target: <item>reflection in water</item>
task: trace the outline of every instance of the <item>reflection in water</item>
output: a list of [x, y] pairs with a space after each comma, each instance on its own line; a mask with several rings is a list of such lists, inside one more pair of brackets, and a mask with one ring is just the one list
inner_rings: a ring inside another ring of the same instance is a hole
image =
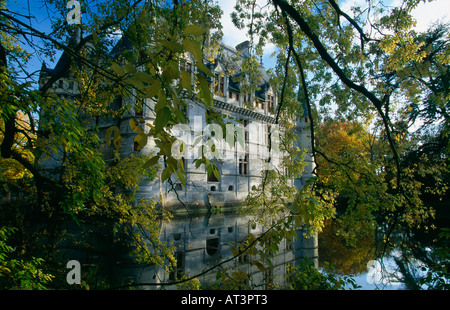
[[[393, 250], [382, 247], [383, 254], [380, 259], [376, 247], [375, 229], [365, 227], [360, 230], [353, 242], [349, 242], [339, 234], [339, 226], [335, 223], [329, 222], [319, 236], [319, 255], [321, 268], [326, 261], [335, 268], [335, 273], [342, 275], [347, 275], [352, 277], [362, 290], [393, 290], [416, 289], [421, 287], [409, 284], [407, 277], [411, 277], [413, 281], [426, 275], [427, 268], [422, 262], [416, 259], [405, 263], [404, 258], [399, 250]], [[405, 278], [404, 269], [407, 263], [408, 274]], [[425, 290], [427, 286], [421, 286]]]
[[[318, 250], [317, 238], [303, 238], [303, 231], [299, 230], [297, 239], [292, 241], [282, 240], [278, 248], [278, 252], [272, 256], [272, 266], [263, 272], [252, 263], [255, 258], [250, 255], [243, 253], [234, 259], [231, 247], [244, 240], [250, 233], [257, 236], [267, 229], [256, 223], [253, 218], [227, 212], [216, 214], [199, 214], [175, 218], [163, 225], [161, 233], [162, 240], [173, 244], [176, 248], [176, 268], [169, 273], [162, 269], [154, 266], [139, 267], [133, 271], [135, 283], [170, 283], [186, 277], [196, 277], [204, 286], [213, 285], [216, 280], [216, 271], [228, 268], [237, 268], [250, 276], [245, 285], [254, 289], [266, 289], [274, 287], [284, 287], [287, 274], [287, 267], [295, 267], [297, 262], [305, 257], [313, 260], [317, 266]], [[160, 287], [141, 287], [150, 289], [161, 288]], [[167, 289], [171, 286], [163, 286]]]
[[362, 273], [354, 278], [362, 289], [368, 289], [391, 290], [404, 289], [404, 286], [402, 282], [402, 276], [396, 263], [394, 259], [390, 257], [386, 258], [383, 258], [379, 260], [372, 260], [367, 263], [367, 272]]
[[354, 237], [350, 240], [340, 235], [339, 227], [338, 223], [329, 221], [319, 235], [319, 250], [320, 264], [327, 262], [336, 268], [336, 272], [343, 275], [358, 275], [367, 271], [367, 263], [371, 260], [375, 260], [375, 231], [370, 227], [362, 227]]

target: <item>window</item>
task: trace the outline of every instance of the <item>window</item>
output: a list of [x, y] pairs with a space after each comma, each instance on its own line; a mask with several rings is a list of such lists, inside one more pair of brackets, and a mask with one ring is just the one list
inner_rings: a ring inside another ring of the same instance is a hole
[[248, 127], [249, 121], [247, 120], [240, 120], [243, 122], [244, 128], [244, 140], [245, 142], [249, 142], [249, 136]]
[[229, 185], [228, 190], [229, 191], [233, 191], [234, 189], [233, 185]]
[[247, 263], [249, 260], [249, 258], [247, 254], [241, 254], [238, 259], [239, 263]]
[[229, 98], [232, 99], [233, 98], [233, 94], [230, 90], [229, 92]]
[[135, 141], [134, 142], [134, 149], [133, 147], [134, 151], [140, 151], [139, 147], [139, 143]]
[[135, 116], [142, 116], [143, 114], [143, 101], [138, 101], [137, 103], [136, 101], [135, 110]]
[[192, 64], [189, 62], [187, 62], [186, 65], [186, 71], [190, 73], [192, 72]]
[[222, 75], [216, 74], [215, 77], [215, 93], [222, 95], [224, 94], [224, 77]]
[[240, 98], [239, 94], [236, 94], [236, 99], [238, 102]]
[[274, 278], [273, 273], [273, 269], [269, 267], [269, 269], [268, 267], [264, 273], [264, 278], [265, 288], [266, 290], [271, 288], [271, 285], [269, 284], [273, 283]]
[[219, 181], [216, 176], [213, 172], [209, 173], [208, 174], [208, 179], [207, 177], [208, 182], [219, 182]]
[[274, 103], [275, 103], [274, 99], [272, 95], [267, 95], [267, 110], [268, 108], [269, 112], [273, 112], [272, 113], [274, 112], [273, 107], [274, 109]]
[[239, 159], [239, 174], [242, 175], [247, 175], [248, 173], [248, 154], [245, 154], [245, 156], [240, 158]]
[[184, 270], [184, 256], [182, 252], [177, 252], [176, 255], [176, 265], [174, 269], [170, 272], [169, 277], [169, 281], [174, 281], [179, 279], [183, 276]]
[[207, 254], [211, 256], [216, 254], [218, 253], [220, 248], [219, 239], [220, 238], [216, 237], [214, 238], [208, 238], [206, 242], [206, 248]]
[[192, 72], [192, 64], [189, 62], [181, 62], [180, 65], [180, 69], [184, 70], [190, 73]]
[[271, 127], [269, 124], [266, 128], [265, 126], [265, 140], [266, 146], [268, 146], [269, 148], [271, 136]]

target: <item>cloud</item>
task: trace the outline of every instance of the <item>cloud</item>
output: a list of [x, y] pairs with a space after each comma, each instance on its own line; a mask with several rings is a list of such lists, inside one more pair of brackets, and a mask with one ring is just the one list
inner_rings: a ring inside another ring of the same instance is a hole
[[417, 21], [416, 30], [422, 32], [426, 30], [434, 23], [438, 21], [444, 21], [449, 22], [450, 2], [449, 0], [436, 0], [429, 3], [420, 3], [417, 8], [412, 11], [412, 15]]
[[231, 14], [234, 10], [234, 7], [237, 1], [223, 0], [219, 0], [218, 3], [223, 11], [223, 14], [221, 19], [223, 35], [223, 42], [229, 46], [234, 47], [243, 41], [248, 40], [247, 31], [246, 29], [241, 30], [235, 27], [231, 19]]
[[[433, 0], [430, 2], [420, 2], [416, 8], [412, 12], [412, 16], [417, 20], [417, 24], [415, 29], [420, 32], [427, 30], [432, 24], [438, 21], [449, 21], [450, 5], [450, 0]], [[367, 8], [367, 0], [344, 0], [340, 5], [342, 10], [350, 15], [351, 15], [351, 7], [359, 6], [363, 8]], [[402, 5], [403, 1], [401, 0], [393, 0], [389, 1], [385, 1], [384, 4], [388, 7], [394, 7]]]

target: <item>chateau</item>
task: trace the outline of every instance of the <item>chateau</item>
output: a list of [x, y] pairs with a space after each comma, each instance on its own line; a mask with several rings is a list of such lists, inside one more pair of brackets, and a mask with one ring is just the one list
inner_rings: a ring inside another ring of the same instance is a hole
[[[267, 229], [257, 224], [249, 217], [244, 217], [236, 213], [236, 209], [261, 182], [263, 171], [274, 169], [283, 174], [280, 164], [283, 154], [277, 150], [274, 138], [269, 149], [269, 138], [282, 131], [275, 120], [279, 92], [269, 84], [269, 78], [262, 64], [259, 69], [261, 77], [256, 91], [249, 94], [244, 93], [238, 80], [240, 60], [248, 56], [250, 47], [247, 40], [233, 48], [223, 44], [220, 56], [213, 64], [206, 63], [215, 76], [208, 81], [213, 92], [214, 110], [224, 116], [225, 120], [234, 125], [233, 130], [242, 133], [243, 141], [232, 148], [218, 141], [227, 134], [222, 132], [222, 136], [206, 122], [206, 107], [195, 99], [188, 99], [184, 113], [189, 121], [182, 132], [175, 133], [185, 145], [184, 153], [180, 154], [186, 171], [186, 181], [185, 186], [174, 177], [173, 182], [160, 182], [160, 178], [140, 184], [139, 197], [159, 197], [162, 205], [174, 211], [174, 219], [162, 226], [160, 239], [164, 241], [173, 242], [176, 247], [177, 269], [168, 274], [154, 266], [143, 266], [124, 268], [123, 273], [134, 278], [137, 283], [149, 283], [174, 281], [184, 275], [190, 276], [200, 274], [199, 280], [204, 283], [215, 281], [215, 273], [206, 271], [220, 262], [234, 257], [230, 249], [233, 243], [240, 241], [250, 233], [257, 235]], [[315, 260], [317, 265], [318, 248], [317, 237], [305, 238], [300, 229], [297, 239], [291, 242], [283, 241], [278, 253], [274, 257], [272, 270], [263, 273], [251, 264], [251, 256], [242, 255], [222, 266], [237, 265], [251, 276], [253, 286], [260, 288], [259, 284], [269, 277], [276, 282], [283, 283], [287, 265], [294, 266], [298, 259], [306, 257]], [[98, 125], [100, 139], [105, 139], [107, 129], [112, 126], [118, 126], [122, 139], [120, 150], [121, 155], [154, 153], [156, 145], [149, 140], [144, 149], [138, 149], [134, 140], [136, 133], [130, 127], [129, 122], [131, 118], [139, 117], [152, 124], [155, 118], [154, 109], [155, 101], [149, 97], [140, 109], [131, 109], [120, 117], [112, 119], [100, 119]], [[197, 168], [194, 162], [199, 147], [195, 143], [196, 138], [213, 139], [213, 131], [215, 140], [214, 160], [218, 167], [220, 178], [213, 174], [208, 174], [203, 165]], [[308, 116], [294, 118], [295, 125], [294, 129], [300, 138], [299, 148], [309, 150], [310, 142]], [[55, 83], [52, 91], [61, 96], [77, 93], [76, 86], [68, 79], [60, 79]], [[291, 180], [292, 184], [299, 188], [312, 176], [313, 162], [308, 154], [305, 159], [307, 163], [301, 178]], [[43, 67], [40, 78], [44, 81], [63, 66], [64, 54], [54, 69]], [[194, 59], [187, 55], [185, 62], [179, 65], [194, 76], [195, 72]], [[113, 157], [112, 149], [106, 145], [102, 150], [106, 160]], [[236, 72], [232, 75], [226, 74], [230, 65], [234, 66]], [[122, 103], [133, 98], [121, 98]], [[58, 163], [52, 162], [50, 166]]]

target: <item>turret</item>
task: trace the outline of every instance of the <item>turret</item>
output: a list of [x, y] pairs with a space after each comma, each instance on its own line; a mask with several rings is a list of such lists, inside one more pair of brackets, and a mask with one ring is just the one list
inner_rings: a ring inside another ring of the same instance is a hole
[[295, 179], [294, 183], [297, 188], [303, 187], [306, 182], [309, 178], [313, 177], [313, 173], [315, 166], [312, 150], [311, 131], [311, 126], [307, 106], [304, 99], [302, 94], [303, 90], [300, 85], [298, 93], [298, 99], [301, 103], [302, 109], [302, 113], [297, 117], [296, 122], [296, 128], [299, 139], [296, 145], [302, 150], [307, 150], [305, 156], [303, 160], [307, 163], [302, 174], [302, 177], [298, 179]]

